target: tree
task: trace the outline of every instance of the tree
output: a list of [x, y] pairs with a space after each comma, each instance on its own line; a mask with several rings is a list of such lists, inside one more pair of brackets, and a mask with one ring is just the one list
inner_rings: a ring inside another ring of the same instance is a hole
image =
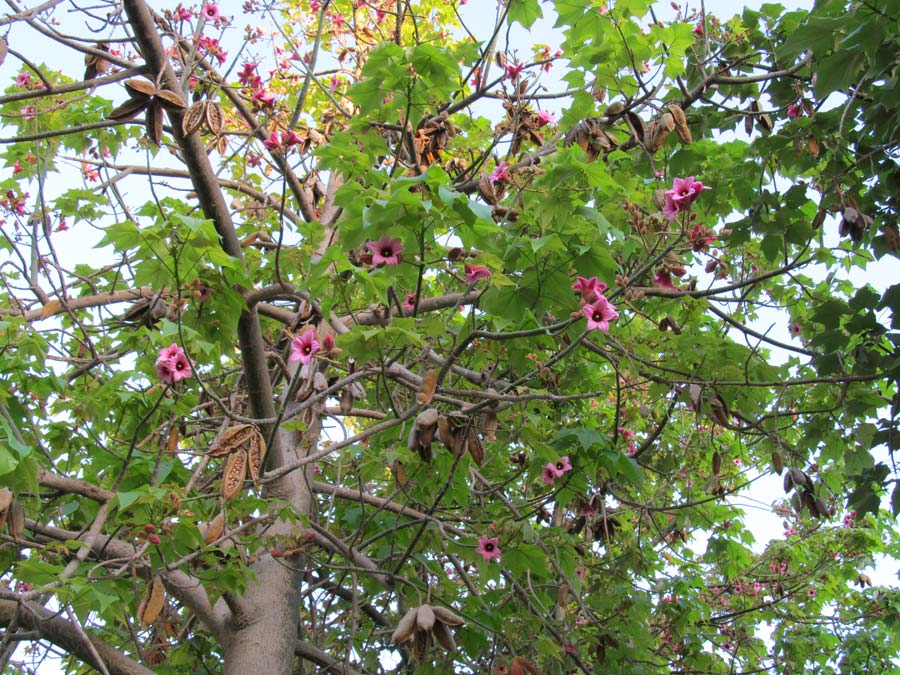
[[[215, 3], [156, 11], [142, 0], [82, 7], [52, 0], [28, 10], [11, 1], [6, 15], [3, 178], [0, 440], [3, 587], [0, 592], [3, 672], [30, 672], [59, 650], [67, 672], [142, 673], [834, 673], [894, 672], [899, 643], [900, 595], [864, 572], [877, 555], [896, 560], [898, 360], [900, 285], [880, 292], [866, 282], [866, 265], [899, 250], [900, 2], [819, 1], [810, 13], [770, 4], [728, 20], [677, 8], [669, 19], [645, 0], [598, 3], [508, 0], [490, 31], [476, 30], [466, 3], [311, 0], [243, 5], [249, 24]], [[542, 15], [555, 23], [559, 45], [514, 46]], [[759, 506], [783, 519], [785, 530], [755, 543], [750, 514]]]

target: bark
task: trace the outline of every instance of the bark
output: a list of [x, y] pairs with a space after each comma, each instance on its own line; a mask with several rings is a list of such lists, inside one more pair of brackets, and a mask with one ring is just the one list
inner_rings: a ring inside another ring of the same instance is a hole
[[[250, 582], [243, 595], [226, 597], [231, 614], [221, 635], [216, 636], [225, 655], [225, 675], [244, 675], [258, 673], [277, 675], [292, 672], [299, 620], [300, 590], [303, 568], [300, 557], [276, 560], [264, 553], [251, 567]], [[181, 132], [182, 113], [176, 110], [168, 110], [172, 131], [186, 165], [205, 217], [213, 222], [221, 239], [223, 250], [237, 259], [244, 258], [224, 196], [197, 132], [185, 137]], [[256, 310], [247, 307], [238, 321], [238, 337], [252, 415], [258, 418], [274, 418], [276, 414], [274, 397]], [[180, 90], [179, 83], [167, 56], [151, 10], [143, 0], [125, 0], [123, 4], [137, 44], [150, 72], [160, 75], [161, 86], [173, 90]], [[280, 500], [289, 503], [299, 515], [309, 513], [311, 501], [305, 469], [282, 477], [266, 486], [266, 497], [274, 501]], [[279, 432], [272, 436], [271, 429], [264, 426], [262, 431], [271, 441], [266, 463], [269, 469], [299, 460], [301, 442], [291, 434]], [[269, 535], [287, 537], [296, 535], [297, 529], [291, 522], [278, 521], [269, 530]], [[308, 432], [310, 438], [317, 438], [318, 424], [312, 423]]]
[[98, 670], [103, 670], [97, 660], [98, 655], [110, 675], [154, 675], [153, 671], [125, 655], [120, 651], [94, 636], [89, 636], [91, 645], [86, 644], [83, 632], [71, 622], [40, 606], [33, 603], [18, 603], [8, 600], [0, 600], [0, 625], [7, 626], [14, 620], [19, 628], [39, 633], [41, 637], [73, 655], [86, 664]]

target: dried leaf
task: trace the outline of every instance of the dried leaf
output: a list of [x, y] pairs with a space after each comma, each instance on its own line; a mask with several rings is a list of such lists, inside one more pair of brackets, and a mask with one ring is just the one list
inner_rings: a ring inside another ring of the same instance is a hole
[[441, 606], [432, 606], [431, 608], [435, 616], [435, 619], [449, 626], [460, 626], [464, 623], [463, 619], [448, 609]]
[[417, 619], [418, 607], [413, 607], [402, 617], [391, 637], [391, 642], [395, 644], [401, 644], [412, 639]]
[[204, 99], [194, 103], [188, 108], [183, 117], [182, 122], [182, 132], [184, 136], [188, 136], [196, 131], [200, 129], [206, 119], [206, 109], [209, 102]]
[[168, 454], [173, 454], [178, 450], [179, 436], [179, 430], [177, 425], [172, 424], [169, 431], [166, 448]]
[[0, 37], [0, 66], [4, 62], [8, 52], [8, 48], [7, 39]]
[[717, 477], [721, 472], [721, 453], [714, 451], [712, 459], [712, 474]]
[[218, 136], [222, 131], [224, 127], [224, 114], [220, 105], [215, 102], [209, 102], [205, 112], [207, 126], [212, 133]]
[[247, 472], [247, 453], [243, 450], [230, 454], [224, 468], [221, 486], [221, 493], [223, 500], [227, 501], [239, 493], [242, 488]]
[[810, 154], [813, 158], [818, 158], [820, 154], [820, 148], [816, 137], [810, 136], [807, 142], [807, 147]]
[[220, 538], [224, 531], [225, 520], [223, 513], [219, 513], [209, 524], [206, 528], [206, 531], [203, 533], [204, 543], [208, 545], [211, 544]]
[[148, 628], [160, 615], [164, 606], [165, 600], [165, 592], [163, 584], [158, 574], [153, 579], [148, 587], [144, 597], [141, 601], [138, 609], [137, 618], [142, 629]]
[[142, 96], [149, 97], [156, 95], [157, 91], [157, 87], [151, 82], [145, 79], [139, 78], [135, 78], [125, 81], [124, 85], [129, 91], [129, 95], [133, 98], [138, 98]]
[[434, 396], [436, 388], [437, 376], [435, 369], [431, 368], [426, 372], [416, 396], [416, 400], [418, 404], [424, 406], [431, 402]]
[[59, 311], [61, 307], [61, 300], [53, 298], [55, 299], [49, 299], [47, 303], [43, 305], [40, 316], [41, 319], [45, 319]]
[[24, 535], [25, 519], [24, 509], [21, 502], [17, 499], [13, 499], [8, 510], [7, 522], [10, 534], [15, 539], [19, 539]]
[[436, 641], [447, 651], [454, 651], [456, 648], [456, 644], [451, 632], [445, 624], [439, 621], [434, 624], [432, 632]]

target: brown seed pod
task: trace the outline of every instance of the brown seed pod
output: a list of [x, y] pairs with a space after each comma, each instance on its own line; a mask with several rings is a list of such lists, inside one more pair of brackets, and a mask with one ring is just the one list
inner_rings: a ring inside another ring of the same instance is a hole
[[25, 519], [24, 509], [21, 503], [18, 499], [13, 499], [10, 504], [8, 511], [7, 521], [10, 534], [14, 539], [21, 539], [24, 533]]
[[108, 119], [116, 121], [128, 121], [133, 119], [149, 104], [150, 100], [148, 97], [141, 97], [139, 98], [130, 98], [122, 104], [109, 113]]
[[206, 109], [209, 103], [205, 98], [192, 104], [185, 113], [182, 120], [182, 132], [185, 137], [199, 130], [206, 120]]
[[464, 623], [463, 619], [445, 607], [439, 606], [432, 606], [431, 608], [435, 616], [435, 619], [449, 626], [460, 626]]
[[204, 113], [206, 113], [205, 118], [208, 129], [214, 134], [218, 136], [222, 131], [224, 127], [224, 114], [220, 105], [216, 102], [209, 102]]
[[424, 406], [431, 402], [434, 396], [436, 388], [436, 380], [437, 374], [435, 369], [431, 368], [426, 372], [416, 396], [416, 400], [418, 404]]
[[771, 454], [772, 465], [774, 470], [778, 475], [782, 474], [784, 468], [782, 455], [776, 450], [773, 450]]
[[8, 53], [8, 44], [6, 38], [0, 38], [0, 65], [2, 65]]
[[466, 444], [468, 451], [475, 462], [479, 467], [483, 465], [485, 457], [485, 452], [483, 444], [477, 433], [474, 425], [469, 427]]
[[142, 78], [135, 78], [126, 80], [124, 84], [129, 94], [132, 98], [147, 97], [151, 97], [157, 94], [157, 87], [151, 82]]
[[13, 499], [13, 495], [11, 491], [8, 487], [3, 487], [0, 491], [0, 512], [4, 512], [8, 510]]
[[156, 97], [164, 102], [174, 107], [183, 109], [187, 107], [186, 103], [181, 95], [174, 91], [165, 89], [157, 91]]
[[812, 489], [812, 484], [806, 473], [795, 467], [791, 467], [790, 473], [793, 484], [805, 488]]
[[416, 626], [417, 620], [418, 607], [413, 607], [402, 617], [391, 637], [391, 642], [395, 644], [401, 644], [411, 639]]
[[682, 108], [676, 104], [670, 103], [667, 107], [673, 118], [674, 122], [674, 127], [679, 139], [683, 144], [688, 145], [692, 143], [692, 138], [685, 114]]
[[145, 127], [148, 138], [157, 146], [161, 146], [163, 127], [163, 113], [161, 105], [155, 100], [152, 99], [146, 110], [146, 116]]
[[421, 662], [425, 660], [430, 649], [432, 639], [432, 635], [430, 631], [415, 630], [414, 637], [413, 652], [417, 661]]
[[456, 644], [452, 634], [448, 627], [442, 622], [436, 620], [432, 631], [434, 638], [441, 647], [447, 651], [454, 651], [456, 648]]
[[213, 543], [221, 537], [224, 531], [225, 520], [223, 513], [219, 513], [208, 525], [204, 534], [204, 543], [208, 545]]
[[227, 501], [239, 493], [242, 488], [247, 472], [247, 461], [248, 457], [246, 452], [242, 450], [231, 454], [226, 462], [221, 483], [221, 493], [223, 500]]
[[435, 615], [432, 608], [429, 604], [422, 604], [418, 609], [416, 623], [417, 630], [422, 631], [430, 631], [434, 625], [435, 621]]
[[625, 115], [626, 120], [631, 131], [635, 138], [642, 141], [646, 136], [645, 126], [642, 118], [632, 111], [627, 111]]
[[254, 425], [248, 424], [239, 424], [225, 429], [217, 436], [210, 447], [207, 451], [208, 456], [213, 457], [224, 456], [237, 450], [237, 449], [250, 443], [255, 434], [261, 438], [261, 435]]
[[347, 414], [352, 410], [353, 402], [353, 397], [348, 387], [342, 390], [341, 395], [339, 406], [340, 410], [345, 414]]
[[137, 616], [141, 629], [146, 629], [158, 618], [161, 613], [165, 603], [165, 590], [162, 582], [158, 574], [151, 581], [144, 596], [139, 605]]

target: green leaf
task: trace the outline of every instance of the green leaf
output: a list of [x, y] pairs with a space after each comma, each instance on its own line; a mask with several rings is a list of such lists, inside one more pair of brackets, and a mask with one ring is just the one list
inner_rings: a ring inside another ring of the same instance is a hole
[[538, 0], [509, 0], [508, 7], [508, 16], [507, 20], [511, 24], [518, 21], [525, 29], [529, 29], [537, 19], [543, 16], [541, 8]]

